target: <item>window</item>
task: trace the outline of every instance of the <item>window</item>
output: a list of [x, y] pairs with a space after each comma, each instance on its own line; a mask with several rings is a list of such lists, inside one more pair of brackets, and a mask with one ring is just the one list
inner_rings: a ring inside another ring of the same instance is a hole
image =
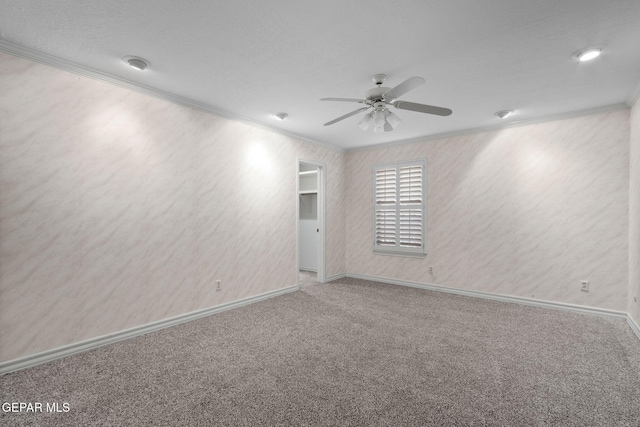
[[411, 256], [421, 256], [426, 254], [425, 229], [426, 210], [425, 205], [425, 182], [426, 170], [425, 161], [416, 161], [379, 165], [374, 167], [374, 252]]

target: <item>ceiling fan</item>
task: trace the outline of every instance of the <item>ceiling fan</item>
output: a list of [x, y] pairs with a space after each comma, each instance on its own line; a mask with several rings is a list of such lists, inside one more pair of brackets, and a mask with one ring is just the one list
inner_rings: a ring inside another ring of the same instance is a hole
[[388, 132], [396, 128], [401, 122], [400, 118], [395, 114], [389, 110], [389, 106], [401, 109], [442, 116], [447, 116], [453, 114], [451, 109], [404, 101], [396, 100], [401, 96], [425, 83], [425, 79], [421, 77], [412, 77], [393, 88], [383, 87], [381, 86], [388, 77], [384, 74], [377, 74], [371, 77], [377, 87], [367, 91], [367, 95], [365, 99], [347, 98], [322, 98], [321, 101], [358, 102], [367, 106], [358, 109], [335, 119], [324, 124], [324, 126], [328, 126], [364, 111], [371, 109], [358, 124], [361, 129], [366, 130], [373, 124], [375, 133]]

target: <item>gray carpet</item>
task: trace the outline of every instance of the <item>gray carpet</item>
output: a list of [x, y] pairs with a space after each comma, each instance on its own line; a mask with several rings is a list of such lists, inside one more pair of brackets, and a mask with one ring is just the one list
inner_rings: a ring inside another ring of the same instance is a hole
[[312, 285], [317, 284], [317, 273], [315, 272], [308, 271], [304, 270], [300, 270], [299, 273], [299, 281], [300, 286], [304, 288], [305, 287], [309, 285]]
[[338, 282], [303, 286], [304, 290], [0, 377], [2, 402], [69, 402], [69, 413], [1, 414], [0, 424], [75, 426], [97, 425], [234, 426], [278, 425], [421, 426], [527, 426], [550, 425], [587, 426], [640, 426], [640, 341], [622, 320], [484, 300], [344, 278]]

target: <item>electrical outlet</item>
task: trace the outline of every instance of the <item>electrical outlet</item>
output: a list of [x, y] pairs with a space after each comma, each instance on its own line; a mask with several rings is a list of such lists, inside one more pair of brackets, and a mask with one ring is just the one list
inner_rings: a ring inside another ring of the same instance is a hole
[[216, 291], [220, 291], [221, 289], [221, 280], [216, 280]]
[[580, 290], [583, 292], [589, 292], [589, 281], [583, 280], [581, 282], [581, 286]]
[[429, 266], [429, 270], [428, 270], [430, 275], [433, 275], [433, 267], [431, 266]]

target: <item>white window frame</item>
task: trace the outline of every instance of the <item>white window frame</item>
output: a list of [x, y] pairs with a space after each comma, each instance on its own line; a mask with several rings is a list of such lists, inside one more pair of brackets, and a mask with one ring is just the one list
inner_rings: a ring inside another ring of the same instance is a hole
[[[415, 257], [422, 257], [426, 256], [427, 238], [427, 167], [426, 160], [415, 160], [374, 165], [372, 174], [373, 178], [373, 250], [375, 254]], [[420, 166], [422, 169], [421, 202], [417, 203], [401, 203], [400, 196], [400, 172], [401, 168], [411, 167]], [[417, 247], [405, 246], [401, 244], [400, 231], [400, 224], [398, 220], [401, 210], [405, 211], [409, 209], [421, 210], [420, 224], [421, 228], [421, 246]], [[395, 203], [384, 205], [378, 204], [377, 195], [377, 179], [378, 171], [387, 170], [395, 169]], [[396, 220], [389, 229], [394, 231], [390, 235], [395, 231], [395, 238], [392, 244], [379, 244], [378, 241], [377, 217], [384, 211], [394, 211]]]

